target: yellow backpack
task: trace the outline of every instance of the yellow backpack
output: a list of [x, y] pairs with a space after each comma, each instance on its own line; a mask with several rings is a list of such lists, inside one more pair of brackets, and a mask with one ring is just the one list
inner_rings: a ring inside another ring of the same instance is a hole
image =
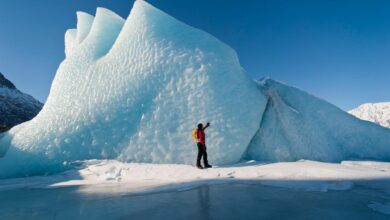
[[199, 141], [198, 136], [197, 128], [196, 130], [195, 128], [192, 132], [192, 137], [193, 141], [197, 143]]

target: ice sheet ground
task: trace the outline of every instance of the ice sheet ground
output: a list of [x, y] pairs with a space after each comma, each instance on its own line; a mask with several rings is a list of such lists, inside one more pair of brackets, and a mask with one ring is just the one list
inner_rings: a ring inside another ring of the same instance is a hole
[[[2, 192], [2, 197], [8, 201], [0, 203], [0, 219], [56, 219], [60, 220], [75, 219], [95, 219], [99, 220], [122, 219], [137, 219], [150, 220], [169, 219], [173, 220], [188, 219], [202, 219], [206, 220], [217, 219], [231, 220], [242, 219], [250, 220], [267, 219], [273, 219], [342, 220], [346, 219], [363, 220], [371, 219], [380, 220], [386, 220], [390, 217], [382, 212], [387, 205], [380, 202], [386, 199], [378, 197], [376, 191], [370, 191], [364, 188], [357, 188], [346, 191], [334, 191], [326, 193], [311, 191], [301, 191], [250, 184], [226, 184], [215, 186], [204, 186], [190, 190], [148, 194], [143, 195], [107, 193], [103, 194], [84, 194], [79, 192], [80, 187], [71, 187], [52, 189], [24, 189]], [[17, 202], [15, 198], [21, 198]]]
[[125, 163], [111, 160], [89, 160], [74, 165], [79, 167], [59, 174], [51, 175], [0, 180], [0, 191], [27, 187], [50, 188], [70, 186], [81, 186], [93, 185], [91, 192], [103, 191], [108, 187], [113, 186], [125, 192], [152, 192], [176, 189], [185, 189], [200, 186], [198, 185], [252, 181], [257, 181], [265, 185], [325, 192], [331, 190], [349, 190], [357, 184], [387, 189], [390, 179], [390, 163], [367, 161], [344, 161], [340, 163], [327, 163], [311, 161], [284, 162], [267, 164], [254, 161], [202, 170], [197, 169], [190, 165]]
[[57, 175], [0, 180], [0, 218], [30, 218], [34, 215], [41, 219], [68, 219], [81, 219], [85, 218], [104, 219], [132, 218], [157, 219], [164, 217], [172, 219], [194, 218], [213, 219], [217, 218], [234, 219], [241, 217], [248, 219], [271, 218], [308, 219], [385, 219], [390, 217], [390, 163], [347, 161], [340, 163], [323, 163], [311, 161], [304, 161], [264, 164], [253, 161], [234, 165], [202, 170], [186, 165], [167, 164], [163, 165], [151, 164], [128, 164], [110, 160], [98, 161], [94, 160], [77, 165], [81, 167]]

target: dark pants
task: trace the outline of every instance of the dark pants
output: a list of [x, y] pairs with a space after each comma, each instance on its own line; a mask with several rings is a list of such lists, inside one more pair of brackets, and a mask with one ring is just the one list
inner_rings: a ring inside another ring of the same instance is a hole
[[200, 162], [203, 155], [203, 161], [205, 166], [209, 165], [208, 164], [207, 156], [206, 147], [206, 146], [201, 143], [198, 142], [197, 144], [198, 148], [197, 165], [197, 166], [200, 165]]

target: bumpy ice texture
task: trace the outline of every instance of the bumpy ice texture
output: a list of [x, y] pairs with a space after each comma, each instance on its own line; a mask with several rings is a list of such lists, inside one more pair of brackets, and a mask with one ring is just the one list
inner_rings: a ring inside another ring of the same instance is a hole
[[287, 161], [303, 159], [338, 162], [344, 159], [359, 159], [390, 160], [390, 131], [372, 123], [360, 120], [347, 113], [333, 105], [296, 88], [285, 85], [271, 79], [264, 79], [258, 82], [258, 87], [267, 97], [267, 106], [263, 114], [259, 129], [248, 148], [246, 158], [249, 159], [275, 161]]
[[179, 163], [193, 164], [197, 149], [191, 138], [191, 130], [195, 128], [197, 123], [210, 121], [212, 125], [208, 131], [208, 141], [209, 159], [218, 164], [234, 163], [241, 159], [260, 122], [261, 109], [265, 108], [266, 99], [257, 88], [255, 82], [248, 77], [240, 65], [235, 51], [209, 34], [186, 25], [167, 15], [143, 1], [137, 1], [126, 21], [112, 12], [98, 7], [95, 17], [84, 13], [78, 13], [77, 29], [68, 30], [65, 35], [66, 49], [66, 58], [61, 64], [57, 72], [47, 101], [41, 113], [31, 121], [14, 128], [0, 140], [0, 154], [6, 155], [0, 160], [0, 178], [39, 174], [59, 171], [66, 168], [67, 162], [78, 160], [111, 158], [130, 162]]

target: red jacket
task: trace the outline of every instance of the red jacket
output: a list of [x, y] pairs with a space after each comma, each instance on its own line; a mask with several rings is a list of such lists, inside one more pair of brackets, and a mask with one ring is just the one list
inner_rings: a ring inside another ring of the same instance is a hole
[[204, 129], [199, 130], [198, 128], [197, 135], [199, 142], [203, 144], [204, 146], [205, 144], [205, 136]]
[[199, 142], [203, 144], [204, 146], [205, 144], [205, 138], [206, 138], [204, 130], [210, 125], [208, 124], [202, 129], [198, 129], [197, 134], [197, 136], [199, 140]]

